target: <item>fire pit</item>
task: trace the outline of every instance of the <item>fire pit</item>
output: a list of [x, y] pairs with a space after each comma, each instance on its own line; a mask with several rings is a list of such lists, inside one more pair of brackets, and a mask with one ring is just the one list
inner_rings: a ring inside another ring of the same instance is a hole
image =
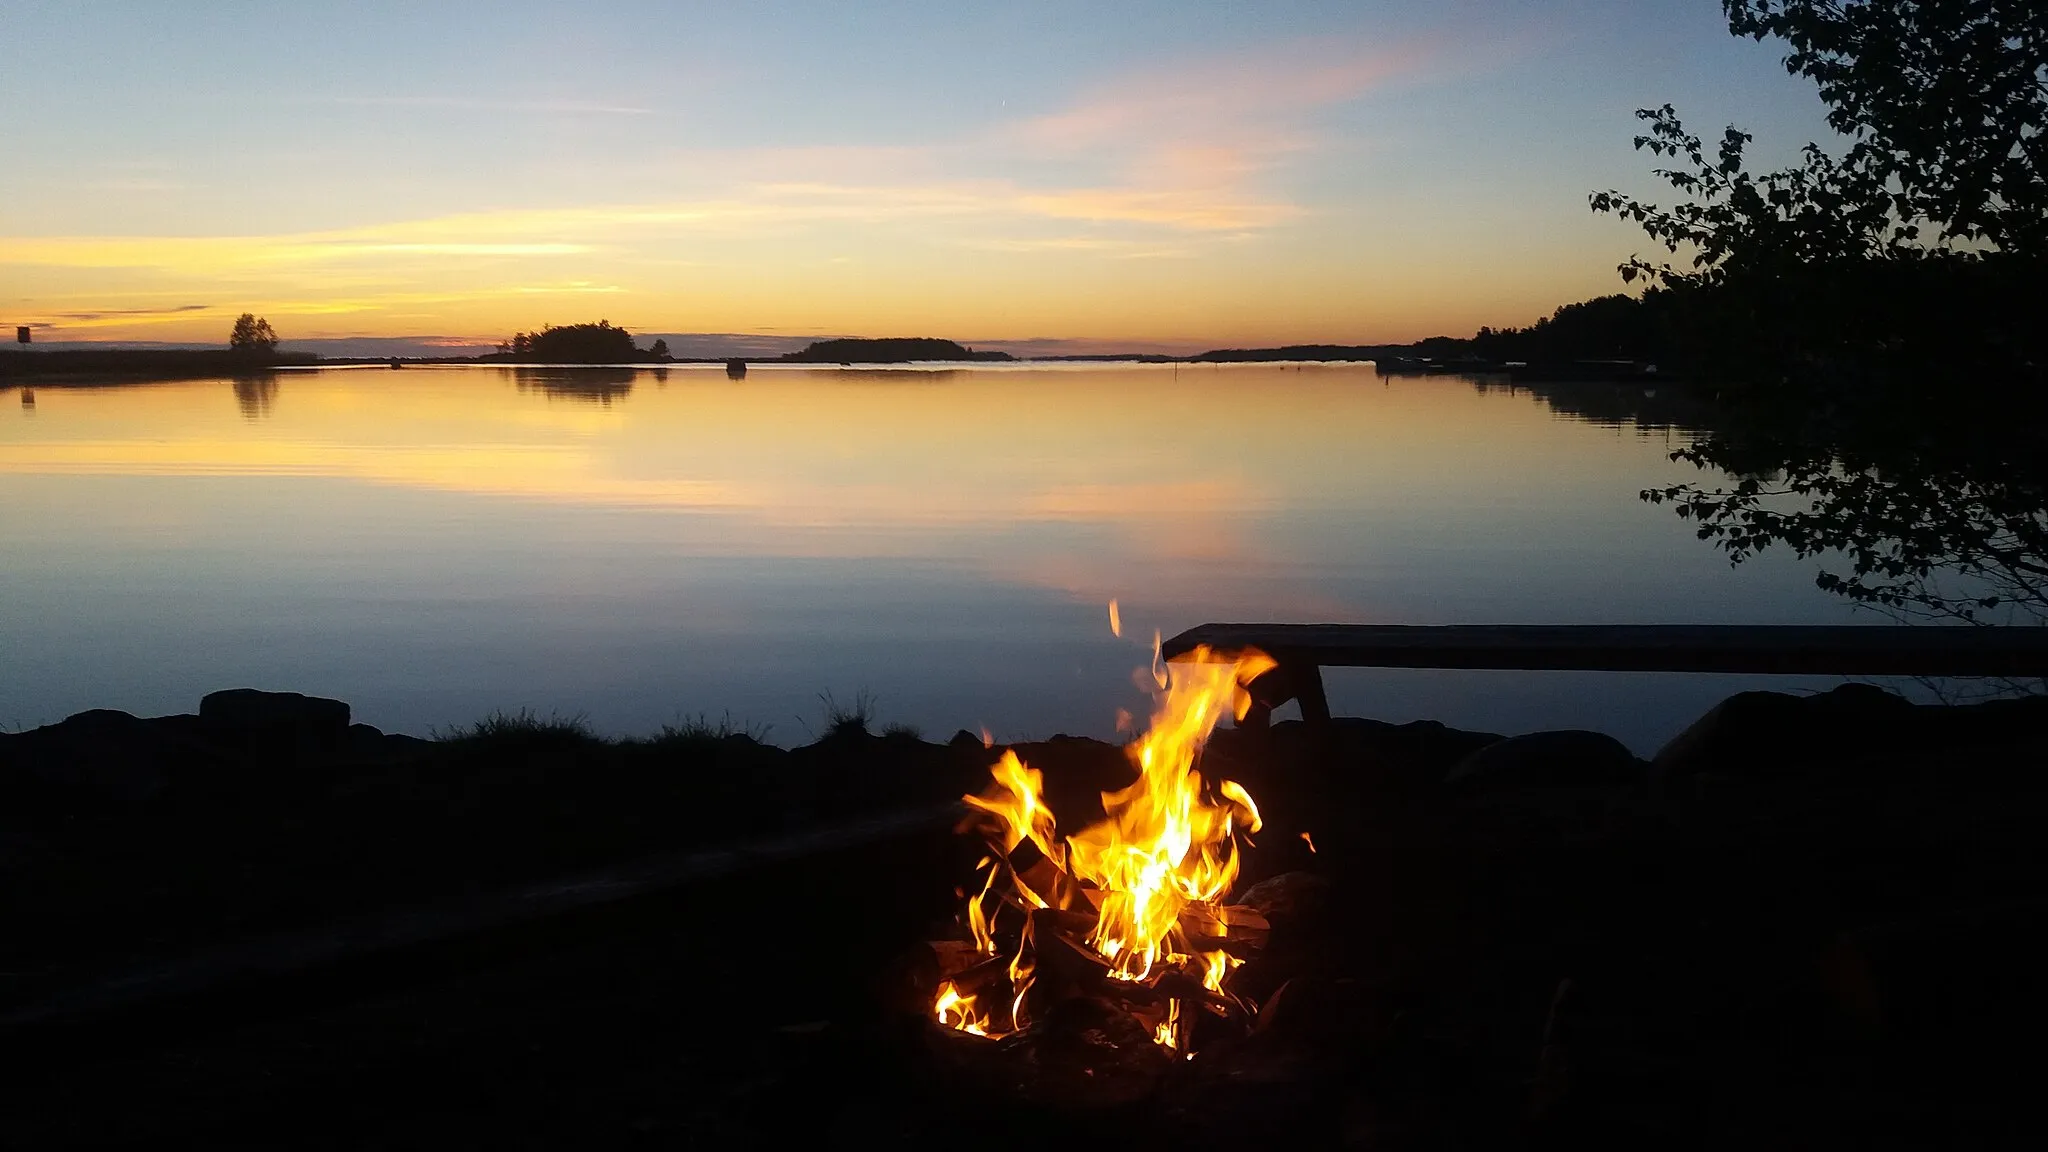
[[1196, 770], [1205, 743], [1225, 714], [1245, 715], [1249, 683], [1275, 666], [1263, 652], [1198, 650], [1168, 670], [1154, 663], [1159, 699], [1149, 727], [1125, 747], [1136, 778], [1125, 787], [1101, 792], [1102, 818], [1062, 835], [1041, 773], [1008, 748], [997, 756], [987, 791], [963, 798], [972, 810], [957, 830], [984, 845], [971, 882], [959, 890], [963, 903], [955, 938], [929, 941], [910, 959], [905, 984], [927, 1006], [929, 1045], [942, 1064], [989, 1088], [1049, 1105], [1112, 1106], [1154, 1099], [1177, 1069], [1242, 1046], [1278, 1001], [1276, 973], [1258, 963], [1273, 931], [1267, 910], [1291, 914], [1316, 897], [1319, 878], [1299, 873], [1277, 876], [1229, 901], [1240, 874], [1240, 853], [1263, 828], [1257, 803], [1243, 785]]

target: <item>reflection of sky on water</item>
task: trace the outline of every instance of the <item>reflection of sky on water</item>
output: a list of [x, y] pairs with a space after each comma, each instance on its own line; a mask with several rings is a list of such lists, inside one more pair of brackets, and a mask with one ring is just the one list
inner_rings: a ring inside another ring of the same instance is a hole
[[[288, 374], [256, 407], [226, 380], [42, 393], [36, 416], [0, 419], [0, 559], [9, 575], [0, 614], [0, 723], [38, 724], [96, 705], [147, 713], [190, 710], [205, 690], [242, 684], [338, 695], [380, 727], [420, 732], [502, 707], [585, 712], [604, 730], [641, 731], [700, 710], [771, 724], [782, 742], [804, 739], [821, 691], [877, 693], [884, 719], [917, 723], [936, 736], [986, 723], [999, 734], [1110, 733], [1116, 708], [1138, 706], [1130, 675], [1145, 645], [1108, 636], [1103, 602], [1120, 597], [1128, 637], [1215, 620], [1351, 620], [1367, 622], [1829, 622], [1851, 618], [1787, 557], [1732, 569], [1666, 510], [1640, 504], [1637, 490], [1692, 472], [1665, 459], [1667, 437], [1561, 418], [1533, 398], [1442, 378], [1379, 380], [1368, 367], [1016, 368], [929, 374], [757, 369], [735, 382], [714, 365], [579, 386], [530, 373], [467, 369]], [[1515, 730], [1563, 724], [1603, 727], [1648, 748], [1738, 683], [1705, 677], [1344, 671], [1332, 675], [1332, 701], [1350, 713]]]

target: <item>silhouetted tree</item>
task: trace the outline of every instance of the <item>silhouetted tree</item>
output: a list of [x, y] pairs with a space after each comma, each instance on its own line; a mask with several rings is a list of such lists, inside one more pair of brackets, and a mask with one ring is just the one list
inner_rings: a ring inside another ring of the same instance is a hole
[[639, 359], [641, 355], [628, 330], [610, 325], [607, 320], [558, 327], [550, 325], [535, 333], [518, 333], [511, 339], [512, 351], [516, 358], [543, 363], [624, 363]]
[[269, 355], [274, 353], [278, 342], [276, 334], [266, 320], [245, 312], [238, 317], [231, 332], [229, 346], [232, 351], [255, 355]]
[[1788, 41], [1787, 69], [1815, 80], [1847, 147], [1838, 157], [1810, 143], [1797, 166], [1756, 176], [1744, 165], [1749, 136], [1731, 126], [1712, 150], [1685, 129], [1670, 105], [1637, 113], [1650, 128], [1635, 144], [1675, 163], [1658, 173], [1683, 199], [1666, 209], [1610, 191], [1592, 195], [1593, 209], [1633, 219], [1685, 265], [1633, 258], [1620, 269], [1624, 280], [1646, 278], [1672, 296], [1686, 350], [1724, 386], [1721, 426], [1673, 457], [1730, 474], [1727, 486], [1680, 485], [1643, 492], [1646, 501], [1669, 502], [1738, 563], [1775, 543], [1806, 557], [1840, 554], [1850, 567], [1818, 576], [1820, 587], [1909, 617], [2048, 622], [2048, 406], [2044, 401], [2048, 347], [2032, 295], [2048, 270], [2048, 193], [2042, 165], [2048, 119], [2048, 8], [2034, 0], [1723, 0], [1733, 33]]
[[976, 351], [949, 340], [930, 338], [890, 338], [864, 339], [847, 338], [813, 342], [800, 351], [785, 354], [779, 359], [800, 362], [891, 363], [921, 361], [1003, 361], [1013, 359], [1010, 354], [998, 351]]
[[1930, 221], [1956, 241], [1980, 243], [1995, 251], [2040, 257], [2048, 247], [2048, 74], [2048, 6], [2033, 0], [1724, 0], [1732, 32], [1754, 38], [1779, 37], [1793, 48], [1784, 61], [1789, 72], [1814, 80], [1829, 108], [1829, 124], [1854, 141], [1842, 167], [1890, 189], [1892, 212], [1904, 221]]
[[1640, 297], [1617, 294], [1562, 306], [1527, 328], [1482, 328], [1455, 353], [1496, 361], [1552, 363], [1582, 360], [1631, 360], [1657, 362], [1668, 360], [1672, 351], [1667, 331], [1669, 294], [1654, 289]]
[[670, 351], [665, 339], [656, 339], [649, 350], [649, 354], [654, 360], [663, 361], [672, 359]]

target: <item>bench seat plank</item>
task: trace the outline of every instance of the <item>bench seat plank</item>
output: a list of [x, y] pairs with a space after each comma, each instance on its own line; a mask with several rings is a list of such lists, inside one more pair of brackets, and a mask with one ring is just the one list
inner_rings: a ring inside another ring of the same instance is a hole
[[1192, 628], [1161, 643], [1167, 660], [1183, 658], [1199, 645], [1224, 650], [1257, 647], [1285, 665], [1526, 670], [1644, 671], [1865, 676], [2048, 676], [2048, 627], [1676, 625], [1481, 625], [1427, 626], [1211, 623]]

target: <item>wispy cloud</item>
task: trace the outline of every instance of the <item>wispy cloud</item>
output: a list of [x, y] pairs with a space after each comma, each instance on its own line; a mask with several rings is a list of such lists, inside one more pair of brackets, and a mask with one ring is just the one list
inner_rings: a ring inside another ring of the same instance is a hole
[[342, 96], [332, 98], [331, 103], [354, 106], [418, 108], [436, 108], [463, 111], [478, 111], [495, 113], [640, 116], [654, 115], [656, 110], [643, 107], [590, 101], [505, 99], [423, 95], [398, 96]]
[[1233, 190], [1081, 188], [1046, 191], [1026, 189], [1006, 180], [909, 185], [764, 184], [743, 196], [692, 201], [476, 212], [322, 232], [218, 237], [98, 236], [7, 237], [0, 241], [0, 264], [216, 271], [351, 260], [462, 257], [581, 257], [602, 247], [668, 236], [747, 232], [806, 224], [950, 219], [1059, 220], [1151, 226], [1186, 233], [1233, 232], [1270, 226], [1294, 214], [1293, 207]]
[[1005, 237], [963, 241], [965, 246], [988, 251], [1022, 253], [1068, 253], [1079, 252], [1098, 253], [1113, 259], [1191, 258], [1196, 255], [1195, 249], [1187, 247], [1160, 247], [1142, 240], [1087, 236], [1054, 236], [1050, 237]]
[[1302, 217], [1304, 209], [1269, 180], [1276, 165], [1324, 144], [1315, 123], [1329, 108], [1357, 100], [1428, 65], [1436, 51], [1426, 44], [1375, 46], [1342, 39], [1280, 42], [1224, 55], [1191, 58], [1120, 77], [1086, 91], [1061, 111], [999, 126], [992, 135], [997, 145], [1046, 161], [1093, 166], [1106, 176], [1096, 187], [1047, 189], [1024, 197], [1030, 212], [1061, 218], [1146, 224], [1240, 238]]
[[174, 315], [208, 310], [213, 306], [202, 304], [187, 304], [169, 307], [102, 310], [89, 312], [54, 313], [55, 320], [88, 322], [117, 319], [126, 320], [142, 317]]
[[615, 294], [625, 291], [619, 285], [597, 284], [585, 281], [578, 281], [565, 284], [547, 285], [527, 285], [515, 287], [513, 291], [521, 295], [556, 294]]
[[1018, 140], [1044, 147], [1075, 149], [1153, 141], [1171, 147], [1189, 144], [1216, 147], [1298, 142], [1294, 132], [1303, 113], [1360, 97], [1427, 64], [1434, 53], [1430, 47], [1417, 44], [1374, 47], [1351, 41], [1322, 39], [1279, 43], [1230, 54], [1190, 59], [1133, 74], [1095, 88], [1066, 110], [1017, 123], [1011, 130]]

